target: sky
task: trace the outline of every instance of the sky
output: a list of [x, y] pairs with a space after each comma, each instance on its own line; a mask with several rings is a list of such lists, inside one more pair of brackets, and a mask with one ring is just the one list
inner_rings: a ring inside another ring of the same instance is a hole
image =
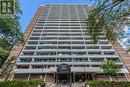
[[86, 5], [86, 3], [90, 5], [93, 3], [89, 0], [20, 0], [20, 6], [23, 13], [23, 14], [20, 19], [20, 21], [19, 19], [20, 23], [23, 33], [25, 31], [32, 18], [35, 14], [37, 10], [41, 4], [54, 3], [63, 3], [61, 4], [68, 3], [66, 4], [79, 3], [77, 4], [81, 3], [85, 3]]

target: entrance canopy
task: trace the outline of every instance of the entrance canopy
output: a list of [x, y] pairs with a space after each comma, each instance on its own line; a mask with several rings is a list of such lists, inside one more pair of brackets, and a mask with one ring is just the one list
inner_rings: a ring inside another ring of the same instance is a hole
[[58, 64], [57, 71], [59, 73], [70, 73], [71, 71], [70, 65], [66, 64], [60, 64], [59, 66]]

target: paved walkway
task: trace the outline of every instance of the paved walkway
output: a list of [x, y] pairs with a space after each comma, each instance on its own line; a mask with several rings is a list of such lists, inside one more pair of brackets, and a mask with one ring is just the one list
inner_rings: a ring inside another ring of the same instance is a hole
[[65, 84], [59, 84], [53, 83], [49, 83], [45, 86], [48, 87], [84, 87], [86, 86], [82, 83], [77, 83]]

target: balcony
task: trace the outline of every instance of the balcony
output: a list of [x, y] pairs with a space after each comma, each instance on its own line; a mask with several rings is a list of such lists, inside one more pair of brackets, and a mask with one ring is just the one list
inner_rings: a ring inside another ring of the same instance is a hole
[[35, 58], [34, 61], [31, 62], [55, 62], [57, 60], [55, 58], [47, 59], [43, 58], [45, 59], [41, 58]]
[[[32, 58], [31, 59], [30, 58], [26, 59], [26, 58], [20, 58], [19, 60], [20, 60], [19, 62], [31, 62], [32, 61]], [[18, 61], [17, 62], [18, 62]]]
[[[30, 73], [28, 74], [33, 73], [39, 73], [37, 74], [42, 73], [49, 73], [56, 72], [57, 67], [56, 69], [56, 67], [52, 67], [49, 69], [16, 69], [12, 72], [17, 73]], [[96, 72], [97, 73], [98, 72], [99, 73], [103, 72], [102, 69], [101, 69], [98, 67], [71, 67], [71, 72], [90, 72], [88, 73], [92, 72]], [[122, 70], [118, 73], [129, 73], [127, 69], [120, 69]]]
[[106, 58], [119, 57], [118, 55], [102, 55], [104, 54], [100, 55], [51, 55], [45, 54], [47, 55], [40, 54], [38, 55], [20, 55], [21, 58], [25, 58], [24, 57], [28, 58], [32, 57], [43, 58], [51, 58], [55, 57], [60, 58], [66, 57], [67, 59], [68, 57], [71, 58], [69, 57], [74, 58], [82, 58], [80, 57], [85, 58], [87, 57], [92, 58], [100, 58], [98, 57], [102, 58]]
[[88, 55], [101, 55], [103, 53], [100, 51], [88, 51]]

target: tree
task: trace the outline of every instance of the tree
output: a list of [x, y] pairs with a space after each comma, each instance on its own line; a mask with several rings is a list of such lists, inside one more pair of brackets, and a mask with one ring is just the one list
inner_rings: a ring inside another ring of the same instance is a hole
[[2, 61], [1, 63], [3, 64], [7, 58], [13, 46], [14, 47], [18, 41], [23, 40], [23, 33], [22, 33], [19, 21], [20, 16], [22, 15], [22, 11], [20, 10], [19, 1], [20, 0], [14, 0], [14, 5], [15, 5], [14, 7], [16, 8], [13, 8], [15, 11], [13, 15], [13, 17], [7, 16], [9, 17], [5, 16], [7, 17], [0, 17], [0, 60]]
[[23, 35], [22, 30], [21, 32], [21, 27], [19, 21], [20, 16], [22, 13], [21, 9], [20, 11], [19, 0], [14, 0], [14, 7], [16, 8], [13, 8], [15, 12], [14, 12], [13, 16], [0, 17], [0, 37], [6, 40], [8, 44], [9, 43], [12, 47], [13, 46], [18, 42], [16, 41], [20, 40]]
[[101, 66], [101, 68], [105, 74], [112, 75], [116, 75], [120, 70], [120, 68], [114, 61], [110, 60], [105, 60]]
[[96, 3], [95, 4], [94, 8], [91, 10], [89, 16], [88, 14], [87, 25], [87, 30], [92, 38], [95, 44], [98, 42], [98, 41], [99, 36], [102, 30], [103, 34], [104, 32], [106, 36], [113, 44], [116, 40], [120, 40], [124, 34], [124, 26], [126, 26], [130, 24], [130, 20], [129, 22], [128, 17], [130, 14], [130, 4], [129, 0], [112, 0], [114, 1], [110, 0], [95, 0]]

